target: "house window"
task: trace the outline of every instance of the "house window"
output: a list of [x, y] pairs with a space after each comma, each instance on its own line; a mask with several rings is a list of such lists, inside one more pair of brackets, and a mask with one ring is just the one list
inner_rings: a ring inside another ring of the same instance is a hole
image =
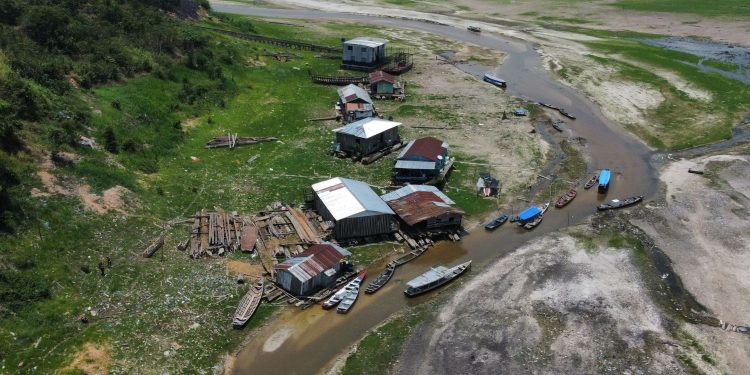
[[361, 47], [361, 51], [362, 53], [366, 53], [367, 52], [367, 48], [365, 47]]
[[348, 47], [347, 45], [347, 50], [352, 51], [353, 50], [353, 46], [349, 45]]

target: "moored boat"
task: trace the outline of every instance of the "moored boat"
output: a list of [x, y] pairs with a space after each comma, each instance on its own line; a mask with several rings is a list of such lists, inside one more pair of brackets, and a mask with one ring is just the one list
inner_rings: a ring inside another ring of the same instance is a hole
[[370, 282], [365, 290], [365, 294], [373, 294], [385, 285], [391, 278], [395, 272], [395, 266], [393, 263], [389, 263], [384, 270], [380, 273]]
[[575, 116], [570, 113], [568, 113], [565, 109], [561, 108], [558, 108], [558, 112], [564, 116], [565, 116], [571, 119], [575, 120], [576, 118]]
[[559, 132], [562, 132], [563, 130], [561, 126], [564, 122], [558, 119], [554, 119], [551, 124], [553, 128]]
[[609, 187], [611, 175], [611, 171], [608, 169], [602, 169], [599, 175], [598, 181], [599, 183], [598, 188], [598, 192], [601, 193], [606, 193]]
[[486, 230], [491, 231], [497, 228], [503, 224], [508, 220], [508, 215], [504, 214], [489, 222], [484, 226]]
[[485, 74], [483, 78], [484, 81], [490, 83], [499, 87], [503, 88], [507, 87], [507, 83], [506, 81], [494, 76], [490, 74]]
[[566, 205], [572, 201], [577, 195], [577, 189], [573, 188], [558, 198], [556, 202], [555, 203], [555, 207], [560, 208], [564, 207]]
[[585, 183], [584, 188], [585, 189], [590, 189], [598, 180], [598, 175], [595, 174], [589, 181]]
[[252, 316], [255, 312], [260, 304], [263, 294], [265, 281], [265, 277], [260, 277], [256, 283], [250, 288], [240, 301], [234, 315], [232, 324], [235, 329], [242, 328]]
[[433, 267], [428, 271], [407, 282], [407, 288], [404, 292], [406, 296], [413, 297], [439, 287], [453, 280], [470, 268], [471, 261], [469, 261], [450, 268], [442, 267], [444, 266]]
[[365, 277], [365, 271], [359, 273], [356, 277], [335, 293], [327, 300], [323, 303], [322, 308], [325, 309], [331, 309], [342, 301], [347, 294], [355, 289], [358, 290], [361, 284]]
[[544, 107], [556, 110], [559, 110], [559, 107], [556, 106], [551, 104], [540, 102], [538, 102], [538, 104]]
[[530, 230], [534, 228], [540, 224], [543, 219], [543, 215], [539, 215], [534, 219], [533, 220], [528, 222], [523, 225], [523, 228]]
[[481, 32], [481, 28], [478, 26], [471, 25], [467, 27], [467, 30], [474, 32]]
[[336, 311], [343, 314], [348, 313], [351, 309], [353, 305], [356, 301], [358, 297], [360, 286], [358, 283], [357, 285], [348, 291], [344, 296], [342, 300], [337, 307]]
[[643, 199], [643, 196], [636, 196], [619, 200], [621, 199], [614, 199], [604, 204], [597, 206], [597, 210], [601, 211], [626, 207], [635, 204], [639, 202]]

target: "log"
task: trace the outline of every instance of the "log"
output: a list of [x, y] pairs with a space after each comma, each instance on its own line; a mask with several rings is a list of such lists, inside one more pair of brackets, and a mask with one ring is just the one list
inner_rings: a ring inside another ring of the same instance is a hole
[[145, 258], [149, 258], [164, 245], [166, 234], [162, 234], [160, 237], [149, 245], [144, 252], [143, 255]]

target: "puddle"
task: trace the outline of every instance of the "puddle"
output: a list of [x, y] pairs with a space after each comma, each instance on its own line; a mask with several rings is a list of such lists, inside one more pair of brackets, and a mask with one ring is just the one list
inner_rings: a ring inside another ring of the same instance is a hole
[[[668, 38], [640, 40], [643, 44], [659, 47], [690, 54], [700, 57], [702, 59], [696, 64], [683, 61], [683, 63], [693, 66], [704, 72], [711, 73], [717, 73], [729, 78], [750, 84], [750, 48], [712, 41], [695, 39], [683, 37], [668, 37]], [[704, 64], [708, 60], [715, 60], [734, 65], [740, 67], [735, 71], [728, 71]]]

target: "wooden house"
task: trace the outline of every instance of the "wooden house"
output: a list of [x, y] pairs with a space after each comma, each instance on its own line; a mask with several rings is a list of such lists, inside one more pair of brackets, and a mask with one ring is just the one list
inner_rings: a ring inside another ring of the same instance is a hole
[[399, 135], [398, 128], [402, 123], [385, 120], [379, 118], [371, 117], [351, 123], [339, 128], [335, 129], [336, 139], [334, 145], [334, 149], [338, 152], [344, 153], [348, 155], [360, 157], [368, 155], [394, 145], [401, 141]]
[[449, 162], [448, 153], [448, 143], [433, 137], [426, 137], [410, 141], [398, 156], [394, 168], [393, 180], [397, 182], [424, 183], [432, 180], [439, 175]]
[[378, 70], [369, 74], [369, 84], [368, 88], [371, 96], [377, 99], [404, 99], [404, 94], [402, 86], [397, 82], [393, 76], [385, 72]]
[[368, 93], [362, 88], [354, 84], [350, 84], [346, 86], [338, 89], [339, 100], [337, 104], [337, 108], [341, 114], [343, 123], [348, 123], [370, 117], [376, 116], [377, 114], [373, 101]]
[[363, 70], [370, 71], [387, 62], [386, 53], [387, 40], [375, 38], [363, 37], [347, 40], [342, 40], [342, 63], [341, 67], [345, 69]]
[[314, 245], [300, 253], [275, 266], [276, 283], [289, 293], [296, 296], [303, 296], [310, 295], [321, 289], [334, 285], [337, 278], [342, 268], [342, 260], [352, 254], [343, 248], [335, 244], [329, 243], [323, 243]]
[[451, 206], [455, 203], [434, 186], [426, 185], [408, 185], [381, 197], [396, 213], [401, 220], [409, 227], [416, 230], [453, 229], [460, 227], [464, 211]]
[[315, 210], [326, 220], [333, 224], [332, 234], [337, 240], [373, 236], [392, 233], [398, 230], [398, 222], [393, 211], [372, 189], [368, 184], [360, 181], [337, 177], [311, 185], [312, 186]]

